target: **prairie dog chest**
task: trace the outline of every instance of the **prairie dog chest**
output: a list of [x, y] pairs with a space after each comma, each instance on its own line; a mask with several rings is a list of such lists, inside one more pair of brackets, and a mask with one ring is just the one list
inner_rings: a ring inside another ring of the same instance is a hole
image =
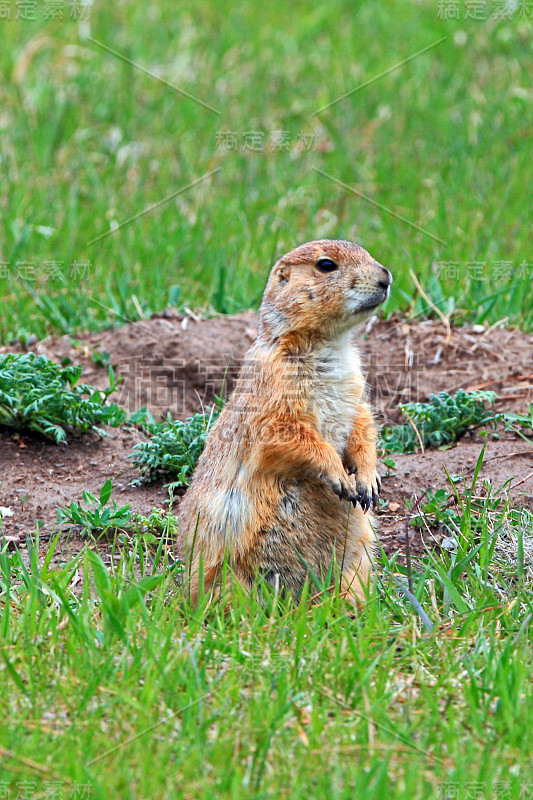
[[361, 373], [361, 367], [359, 355], [348, 338], [323, 346], [316, 350], [313, 356], [313, 367], [311, 371], [310, 403], [317, 418], [319, 431], [335, 448], [340, 454], [343, 450], [356, 418], [358, 406], [364, 383]]

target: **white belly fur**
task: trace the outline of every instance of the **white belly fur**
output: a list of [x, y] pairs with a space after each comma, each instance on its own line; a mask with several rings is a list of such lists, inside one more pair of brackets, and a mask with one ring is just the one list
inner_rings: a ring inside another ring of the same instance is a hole
[[311, 394], [314, 413], [317, 417], [319, 432], [334, 446], [338, 453], [342, 454], [356, 417], [359, 399], [354, 394], [354, 385], [361, 373], [360, 360], [358, 353], [350, 342], [350, 334], [315, 351], [315, 378]]

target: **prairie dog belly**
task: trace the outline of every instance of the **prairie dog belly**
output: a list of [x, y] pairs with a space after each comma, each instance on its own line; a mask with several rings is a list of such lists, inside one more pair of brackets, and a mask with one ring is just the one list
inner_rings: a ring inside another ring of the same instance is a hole
[[313, 386], [310, 395], [313, 405], [313, 410], [316, 415], [320, 434], [334, 446], [338, 453], [342, 454], [356, 418], [358, 405], [363, 385], [359, 355], [351, 345], [349, 335], [339, 341], [331, 343], [317, 350], [315, 357]]
[[[340, 503], [328, 487], [312, 479], [285, 482], [282, 488], [281, 496], [266, 526], [260, 532], [258, 543], [252, 554], [252, 560], [262, 575], [272, 584], [277, 580], [294, 592], [299, 593], [311, 570], [319, 579], [326, 575], [334, 557], [340, 569], [351, 565], [355, 561], [362, 529], [361, 524], [362, 511], [345, 502]], [[366, 529], [366, 520], [362, 521]]]

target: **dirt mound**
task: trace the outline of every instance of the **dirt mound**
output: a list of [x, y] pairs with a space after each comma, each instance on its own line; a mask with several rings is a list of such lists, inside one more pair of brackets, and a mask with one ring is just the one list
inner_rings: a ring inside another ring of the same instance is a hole
[[[56, 360], [67, 359], [84, 367], [82, 380], [100, 388], [107, 385], [107, 371], [96, 363], [90, 354], [108, 354], [109, 361], [124, 379], [115, 401], [133, 411], [146, 406], [157, 416], [170, 410], [175, 417], [183, 418], [213, 402], [216, 394], [231, 390], [243, 356], [256, 335], [256, 316], [253, 312], [202, 319], [190, 316], [174, 316], [170, 312], [117, 328], [85, 336], [81, 342], [75, 344], [67, 337], [50, 337], [31, 348]], [[396, 319], [381, 321], [373, 318], [356, 338], [364, 360], [374, 403], [386, 422], [399, 420], [398, 402], [426, 400], [431, 392], [455, 391], [459, 388], [489, 388], [501, 394], [500, 404], [509, 410], [525, 411], [529, 402], [533, 402], [533, 335], [507, 329], [486, 329], [481, 326], [451, 328], [450, 334], [440, 321], [408, 321]]]
[[[256, 334], [256, 316], [250, 312], [231, 317], [218, 317], [202, 320], [192, 316], [174, 316], [167, 312], [126, 326], [86, 336], [75, 344], [67, 337], [50, 337], [31, 348], [57, 361], [67, 360], [84, 365], [82, 380], [101, 388], [108, 382], [107, 370], [100, 364], [108, 359], [124, 380], [115, 400], [132, 411], [146, 405], [156, 417], [168, 410], [182, 419], [214, 401], [214, 396], [232, 388], [242, 357]], [[500, 410], [526, 411], [533, 398], [533, 336], [512, 330], [465, 327], [447, 330], [441, 322], [372, 319], [357, 339], [364, 359], [375, 406], [383, 422], [399, 421], [398, 402], [427, 399], [430, 393], [487, 387], [498, 392]], [[84, 489], [97, 493], [108, 477], [113, 477], [115, 499], [146, 515], [153, 507], [165, 505], [167, 494], [161, 482], [143, 488], [129, 485], [136, 474], [127, 457], [134, 443], [143, 437], [137, 430], [114, 430], [103, 440], [93, 435], [69, 437], [69, 444], [57, 446], [36, 438], [0, 433], [0, 504], [13, 512], [3, 520], [5, 533], [20, 537], [34, 530], [34, 522], [41, 519], [45, 536], [56, 528], [56, 509], [73, 500], [80, 500]], [[395, 458], [394, 474], [384, 479], [384, 496], [390, 505], [380, 515], [381, 536], [389, 553], [404, 545], [405, 498], [422, 494], [427, 488], [449, 487], [445, 471], [470, 479], [483, 439], [470, 437], [451, 449]], [[518, 485], [533, 469], [533, 444], [507, 434], [498, 440], [489, 440], [481, 477], [499, 488], [507, 479]], [[533, 508], [533, 479], [531, 475], [511, 493], [517, 505]], [[70, 545], [74, 550], [81, 544], [74, 538]], [[414, 548], [422, 544], [415, 538]]]
[[57, 361], [68, 359], [73, 363], [83, 365], [82, 381], [100, 388], [108, 385], [107, 369], [101, 364], [109, 362], [123, 379], [118, 391], [111, 399], [132, 411], [146, 406], [157, 417], [170, 411], [173, 416], [184, 419], [203, 407], [214, 402], [215, 395], [223, 392], [224, 382], [231, 389], [243, 356], [256, 335], [256, 316], [252, 311], [235, 316], [215, 317], [203, 320], [190, 316], [155, 315], [150, 319], [140, 321], [114, 329], [88, 335], [76, 343], [69, 337], [50, 337], [32, 347], [33, 351]]

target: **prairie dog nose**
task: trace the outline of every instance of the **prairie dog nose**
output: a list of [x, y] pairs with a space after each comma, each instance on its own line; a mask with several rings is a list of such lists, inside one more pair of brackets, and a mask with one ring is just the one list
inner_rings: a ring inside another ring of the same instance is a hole
[[378, 281], [379, 286], [386, 289], [391, 285], [393, 281], [393, 277], [390, 271], [386, 268], [379, 264], [381, 275]]

